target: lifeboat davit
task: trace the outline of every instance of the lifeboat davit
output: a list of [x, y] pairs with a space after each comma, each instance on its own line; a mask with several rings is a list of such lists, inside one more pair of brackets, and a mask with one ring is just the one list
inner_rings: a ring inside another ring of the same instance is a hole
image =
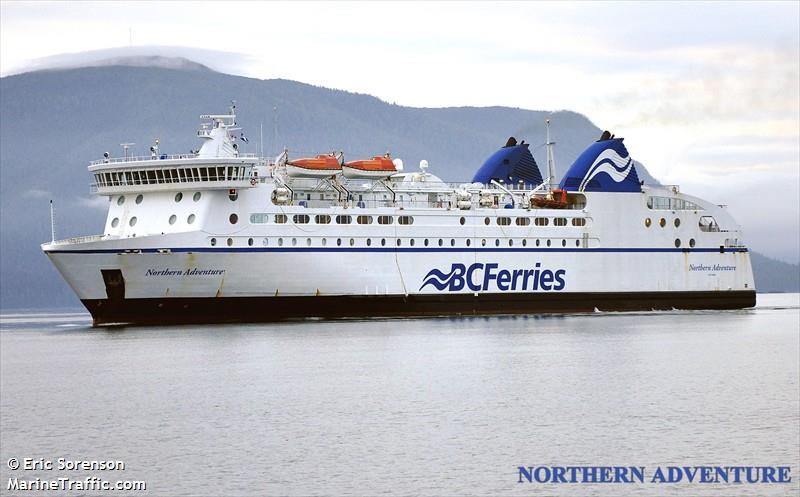
[[377, 156], [370, 159], [353, 161], [345, 163], [342, 167], [343, 174], [346, 178], [357, 179], [379, 179], [386, 178], [397, 172], [396, 168], [393, 162], [390, 158], [383, 156]]
[[568, 207], [567, 195], [566, 191], [559, 189], [554, 189], [551, 193], [546, 196], [534, 196], [531, 200], [531, 204], [537, 207], [541, 208], [562, 209]]
[[286, 165], [287, 173], [290, 177], [311, 177], [316, 178], [331, 177], [342, 171], [342, 167], [337, 157], [329, 154], [323, 154], [313, 158], [304, 158], [287, 161]]

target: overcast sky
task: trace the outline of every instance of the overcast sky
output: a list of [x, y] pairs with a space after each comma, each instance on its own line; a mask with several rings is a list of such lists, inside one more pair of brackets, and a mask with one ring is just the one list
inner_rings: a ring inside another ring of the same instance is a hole
[[663, 182], [682, 184], [683, 190], [730, 206], [751, 239], [768, 237], [781, 240], [770, 255], [797, 262], [800, 254], [800, 2], [706, 3], [539, 3], [390, 3], [122, 2], [2, 2], [0, 9], [0, 74], [7, 75], [42, 64], [41, 57], [117, 47], [176, 46], [216, 70], [259, 78], [283, 78], [368, 94], [402, 105], [431, 107], [501, 105], [540, 110], [570, 109], [584, 114], [599, 126], [625, 137], [630, 153]]

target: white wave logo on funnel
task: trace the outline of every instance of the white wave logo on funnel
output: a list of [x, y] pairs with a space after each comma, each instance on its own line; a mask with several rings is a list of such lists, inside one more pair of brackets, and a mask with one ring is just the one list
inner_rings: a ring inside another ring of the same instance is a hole
[[586, 175], [581, 183], [579, 187], [579, 191], [583, 192], [587, 184], [596, 176], [602, 173], [606, 173], [615, 183], [620, 183], [628, 177], [633, 166], [633, 162], [631, 158], [625, 158], [620, 156], [615, 150], [609, 148], [602, 151], [588, 170]]

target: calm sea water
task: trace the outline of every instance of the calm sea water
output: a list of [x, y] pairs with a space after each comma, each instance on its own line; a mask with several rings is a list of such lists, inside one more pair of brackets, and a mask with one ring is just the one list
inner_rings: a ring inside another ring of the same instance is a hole
[[[800, 294], [760, 295], [757, 309], [717, 312], [603, 313], [558, 316], [295, 322], [280, 324], [92, 329], [86, 314], [30, 312], [2, 315], [0, 335], [0, 493], [7, 494], [8, 478], [99, 477], [108, 480], [144, 480], [148, 491], [104, 495], [479, 495], [797, 495], [800, 490]], [[518, 483], [518, 467], [544, 464], [665, 466], [670, 465], [791, 465], [793, 481], [790, 485], [615, 484], [565, 485]], [[10, 471], [7, 460], [27, 458], [125, 461], [125, 471]], [[19, 492], [28, 495], [60, 495], [55, 492]]]

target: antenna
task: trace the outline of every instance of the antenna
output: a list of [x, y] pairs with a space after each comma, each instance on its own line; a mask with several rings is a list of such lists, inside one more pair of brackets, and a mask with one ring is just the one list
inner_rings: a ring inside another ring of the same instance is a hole
[[134, 143], [121, 143], [120, 145], [123, 149], [124, 153], [124, 157], [126, 161], [127, 161], [129, 157], [128, 153], [129, 147], [136, 144]]
[[50, 207], [51, 229], [51, 242], [55, 242], [56, 236], [55, 225], [54, 204], [52, 198], [50, 201]]
[[273, 150], [277, 150], [278, 146], [277, 142], [278, 140], [278, 121], [277, 106], [273, 106], [274, 119], [274, 123], [273, 146]]
[[555, 145], [555, 142], [551, 142], [550, 137], [550, 121], [548, 118], [546, 121], [546, 136], [547, 156], [547, 165], [548, 169], [549, 183], [550, 190], [554, 189], [556, 185], [555, 180], [555, 170], [553, 150], [553, 145]]

